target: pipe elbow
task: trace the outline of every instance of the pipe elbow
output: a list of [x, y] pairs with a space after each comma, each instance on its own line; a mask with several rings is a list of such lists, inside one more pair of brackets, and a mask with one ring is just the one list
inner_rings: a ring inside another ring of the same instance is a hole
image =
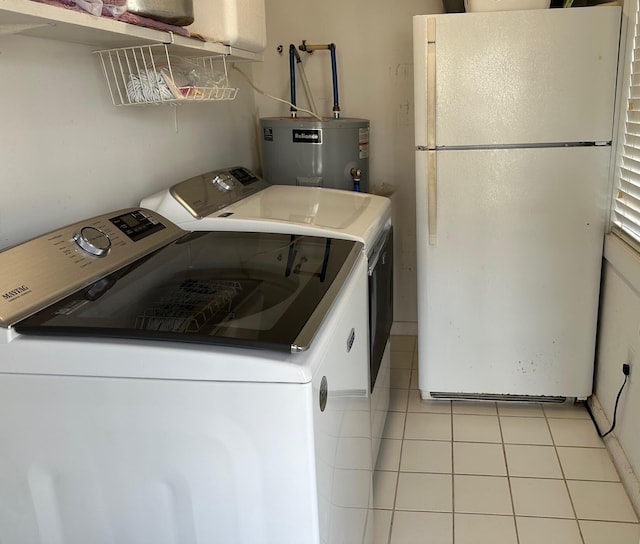
[[301, 63], [301, 58], [298, 51], [297, 47], [293, 44], [289, 44], [289, 51], [290, 59], [292, 62], [294, 58], [297, 63]]

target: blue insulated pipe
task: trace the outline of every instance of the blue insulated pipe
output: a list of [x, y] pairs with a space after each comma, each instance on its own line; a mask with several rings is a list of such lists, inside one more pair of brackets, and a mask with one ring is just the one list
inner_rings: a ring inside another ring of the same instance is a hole
[[334, 100], [333, 109], [333, 115], [335, 119], [340, 119], [340, 112], [338, 90], [337, 66], [336, 55], [336, 47], [334, 43], [330, 43], [329, 47], [331, 58], [333, 89]]
[[296, 98], [295, 70], [295, 59], [298, 54], [296, 48], [294, 44], [290, 44], [289, 49], [290, 78], [290, 93], [291, 99], [290, 101], [292, 105], [290, 108], [290, 116], [293, 118], [297, 117]]

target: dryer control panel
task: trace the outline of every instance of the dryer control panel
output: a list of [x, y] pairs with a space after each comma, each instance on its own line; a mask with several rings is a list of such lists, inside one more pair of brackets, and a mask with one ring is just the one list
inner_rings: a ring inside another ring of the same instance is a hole
[[62, 228], [0, 252], [0, 326], [7, 327], [72, 293], [180, 238], [187, 233], [156, 213], [142, 209], [126, 209], [93, 218]]
[[268, 187], [269, 183], [244, 167], [233, 167], [228, 169], [209, 172], [183, 181], [170, 188], [170, 193], [181, 205], [185, 207], [194, 218], [201, 219], [223, 208], [239, 201]]

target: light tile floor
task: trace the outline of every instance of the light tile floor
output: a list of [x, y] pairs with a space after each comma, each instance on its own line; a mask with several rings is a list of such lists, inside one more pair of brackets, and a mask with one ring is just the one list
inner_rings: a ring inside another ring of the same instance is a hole
[[417, 386], [417, 338], [410, 336], [392, 336], [391, 400], [389, 413], [374, 478], [375, 544], [640, 544], [640, 525], [610, 457], [584, 408], [530, 404], [421, 401]]

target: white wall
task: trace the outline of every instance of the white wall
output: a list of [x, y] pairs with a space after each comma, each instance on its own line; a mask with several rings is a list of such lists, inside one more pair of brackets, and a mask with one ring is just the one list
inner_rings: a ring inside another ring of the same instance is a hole
[[[396, 189], [393, 197], [395, 236], [395, 325], [405, 323], [407, 332], [416, 331], [417, 312], [416, 303], [415, 196], [412, 45], [412, 16], [416, 14], [439, 13], [443, 10], [441, 0], [400, 0], [393, 2], [386, 0], [326, 0], [321, 2], [308, 0], [267, 0], [267, 19], [268, 41], [264, 63], [254, 66], [255, 81], [265, 92], [289, 99], [289, 66], [288, 49], [290, 42], [298, 46], [304, 39], [309, 43], [336, 43], [342, 117], [369, 118], [371, 125], [370, 161], [370, 183], [373, 191], [392, 186]], [[328, 53], [320, 51], [312, 54], [301, 54], [315, 100], [322, 115], [331, 116], [332, 98], [330, 59]], [[256, 100], [261, 117], [288, 115], [288, 107], [259, 96]], [[302, 86], [297, 84], [298, 105], [303, 108], [307, 105]], [[282, 56], [277, 53], [278, 44], [285, 48]]]
[[620, 457], [616, 462], [636, 508], [640, 508], [640, 485], [637, 480], [640, 473], [640, 435], [638, 431], [638, 415], [640, 411], [640, 318], [640, 254], [613, 235], [608, 235], [605, 246], [605, 262], [603, 272], [597, 359], [595, 381], [595, 395], [601, 412], [599, 422], [602, 431], [607, 430], [612, 422], [616, 396], [623, 381], [622, 364], [629, 361], [632, 366], [630, 377], [619, 404], [615, 432], [607, 440], [609, 449]]
[[[605, 240], [599, 324], [594, 385], [594, 396], [592, 400], [595, 415], [600, 427], [604, 431], [608, 430], [613, 420], [616, 395], [623, 381], [622, 364], [630, 361], [632, 365], [631, 375], [618, 407], [616, 429], [604, 440], [613, 456], [618, 470], [637, 511], [640, 510], [640, 437], [637, 417], [640, 412], [640, 381], [638, 375], [640, 371], [640, 253], [611, 233]], [[618, 149], [617, 158], [612, 165], [612, 180], [618, 176], [619, 154], [623, 141], [622, 134], [627, 103], [626, 90], [629, 80], [628, 66], [630, 61], [624, 55], [632, 46], [634, 18], [636, 0], [625, 0], [623, 13], [621, 49], [621, 60], [618, 83], [620, 92], [617, 117], [618, 136], [613, 146]]]
[[143, 196], [202, 171], [238, 164], [257, 167], [253, 125], [254, 93], [241, 81], [232, 82], [242, 87], [235, 102], [206, 103], [174, 106], [144, 106], [116, 107], [112, 105], [97, 58], [88, 46], [18, 36], [0, 36], [0, 71], [2, 75], [0, 90], [0, 249], [71, 222], [124, 207], [137, 205]]

